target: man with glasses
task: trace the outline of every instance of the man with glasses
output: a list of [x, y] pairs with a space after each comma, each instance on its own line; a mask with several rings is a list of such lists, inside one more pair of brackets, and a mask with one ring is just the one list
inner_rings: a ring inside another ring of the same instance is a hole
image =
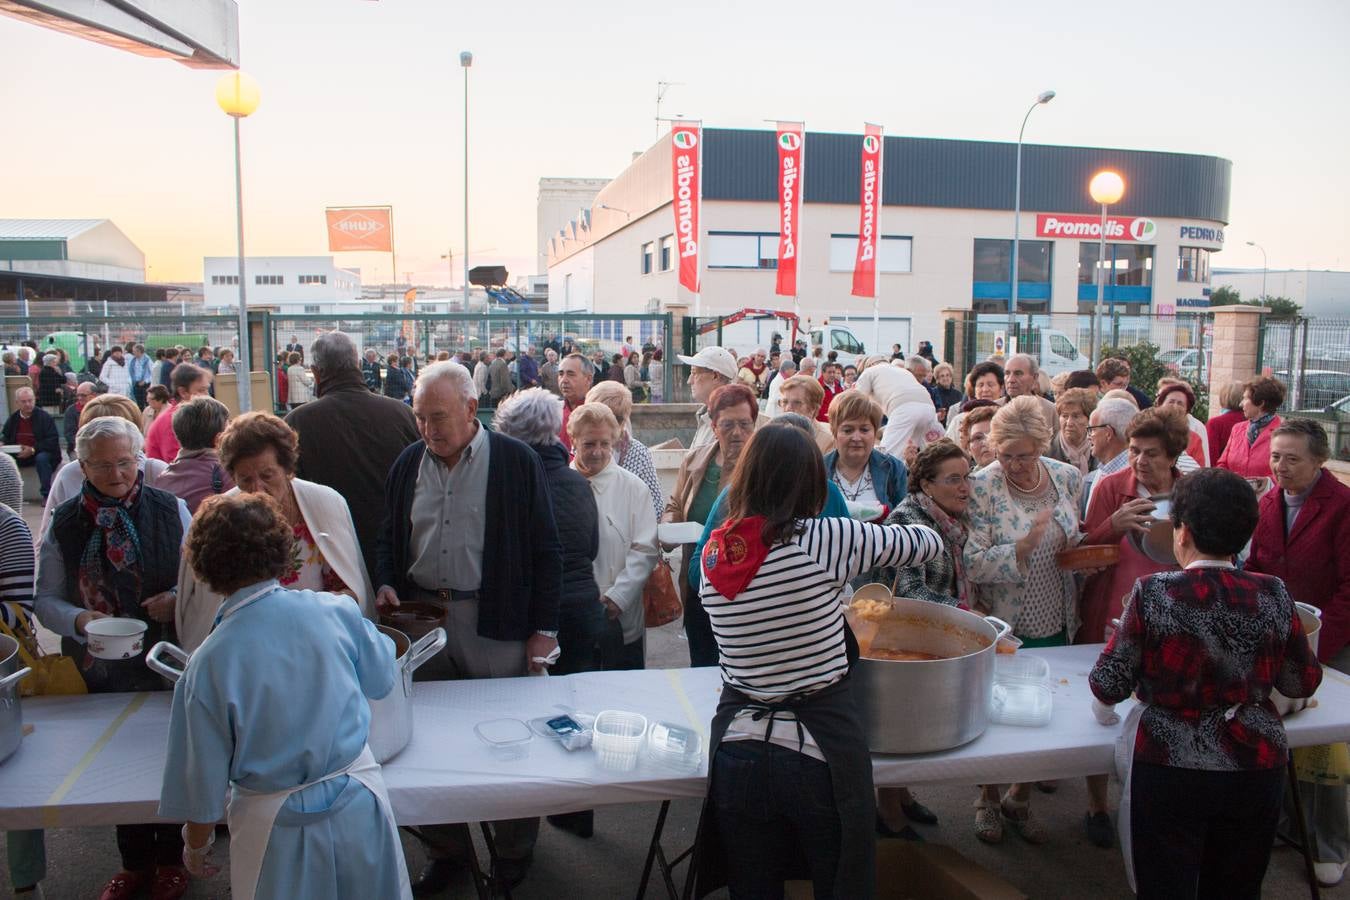
[[1098, 404], [1089, 418], [1087, 432], [1093, 455], [1100, 464], [1098, 468], [1088, 473], [1084, 479], [1081, 503], [1080, 516], [1085, 518], [1092, 490], [1100, 480], [1128, 466], [1128, 442], [1126, 436], [1130, 422], [1139, 411], [1129, 401], [1122, 399], [1106, 399]]
[[736, 359], [730, 351], [720, 347], [705, 347], [693, 356], [677, 355], [678, 360], [691, 368], [687, 381], [695, 403], [701, 404], [697, 414], [698, 426], [690, 446], [691, 450], [716, 441], [706, 404], [713, 391], [736, 380], [737, 374]]

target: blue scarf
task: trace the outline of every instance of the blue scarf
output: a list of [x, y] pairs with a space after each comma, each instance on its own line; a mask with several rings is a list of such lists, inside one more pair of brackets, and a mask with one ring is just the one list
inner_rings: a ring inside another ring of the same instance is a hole
[[1256, 419], [1250, 421], [1248, 426], [1247, 437], [1249, 447], [1254, 445], [1260, 432], [1271, 423], [1275, 415], [1274, 413], [1269, 413]]

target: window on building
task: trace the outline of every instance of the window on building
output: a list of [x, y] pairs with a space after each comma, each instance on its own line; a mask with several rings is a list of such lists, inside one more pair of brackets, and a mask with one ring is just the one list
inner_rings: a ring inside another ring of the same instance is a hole
[[[1129, 304], [1151, 304], [1153, 263], [1155, 249], [1152, 245], [1138, 244], [1106, 244], [1107, 258], [1101, 270], [1105, 272], [1103, 294], [1106, 303], [1126, 304], [1126, 314], [1133, 314]], [[1099, 267], [1099, 243], [1083, 241], [1080, 245], [1078, 268], [1078, 299], [1080, 304], [1095, 304], [1097, 292], [1096, 277]]]
[[660, 244], [660, 271], [665, 272], [671, 271], [674, 264], [674, 255], [675, 241], [673, 235], [669, 235], [661, 239]]
[[641, 274], [645, 275], [653, 272], [655, 245], [652, 241], [642, 244], [641, 251]]
[[314, 285], [327, 284], [327, 279], [326, 275], [301, 275], [297, 277], [300, 285]]
[[307, 315], [316, 315], [321, 313], [321, 309], [319, 305], [304, 305], [304, 313]]
[[284, 276], [280, 275], [255, 275], [255, 285], [280, 285], [284, 283]]
[[[878, 247], [878, 261], [879, 271], [884, 274], [909, 274], [912, 270], [912, 238], [905, 236], [882, 235]], [[858, 235], [832, 234], [830, 240], [830, 272], [852, 272], [854, 268]]]
[[435, 304], [428, 304], [420, 308], [420, 312], [430, 313], [434, 314], [439, 312], [439, 307]]
[[386, 313], [394, 313], [398, 312], [398, 308], [396, 304], [382, 304], [381, 308], [381, 312]]
[[779, 235], [774, 233], [709, 232], [707, 244], [708, 268], [753, 269], [776, 269]]
[[1183, 282], [1209, 284], [1210, 280], [1210, 250], [1205, 248], [1191, 247], [1179, 247], [1177, 281]]
[[223, 276], [219, 275], [213, 275], [211, 282], [214, 285], [238, 285], [238, 275], [227, 275]]
[[[1011, 273], [1012, 239], [975, 239], [973, 247], [972, 296], [980, 312], [1007, 312], [1012, 296]], [[1048, 313], [1050, 308], [1051, 286], [1053, 263], [1053, 247], [1051, 241], [1018, 241], [1018, 311], [1029, 313]]]

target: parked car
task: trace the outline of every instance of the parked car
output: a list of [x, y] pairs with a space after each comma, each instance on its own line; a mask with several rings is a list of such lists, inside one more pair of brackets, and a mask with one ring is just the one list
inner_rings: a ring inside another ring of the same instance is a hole
[[[1193, 381], [1198, 379], [1202, 374], [1201, 363], [1201, 349], [1197, 347], [1181, 347], [1175, 349], [1164, 351], [1158, 355], [1158, 360], [1180, 377]], [[1209, 372], [1212, 360], [1212, 351], [1205, 348], [1203, 360], [1203, 372]]]
[[1287, 385], [1290, 395], [1285, 405], [1290, 408], [1300, 410], [1320, 410], [1335, 405], [1350, 394], [1350, 372], [1345, 372], [1317, 369], [1308, 369], [1298, 373], [1297, 383], [1286, 370], [1277, 371], [1273, 374]]

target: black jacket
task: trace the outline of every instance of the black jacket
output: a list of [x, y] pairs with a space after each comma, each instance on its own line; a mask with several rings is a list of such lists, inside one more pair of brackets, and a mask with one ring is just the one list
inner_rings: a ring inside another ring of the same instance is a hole
[[[547, 482], [539, 457], [523, 442], [489, 431], [489, 461], [482, 568], [477, 634], [495, 640], [522, 641], [538, 630], [557, 631], [562, 582], [562, 555]], [[375, 586], [390, 585], [403, 600], [412, 597], [413, 587], [407, 575], [411, 564], [411, 508], [419, 469], [426, 447], [421, 439], [402, 452], [391, 469], [386, 483], [387, 516], [379, 536]]]
[[406, 403], [368, 392], [360, 374], [354, 370], [317, 382], [317, 399], [293, 409], [284, 420], [299, 436], [297, 477], [333, 488], [348, 502], [366, 569], [374, 577], [379, 528], [386, 514], [384, 485], [390, 469], [401, 452], [419, 438], [414, 415]]
[[[32, 414], [32, 421], [36, 452], [48, 452], [59, 462], [61, 455], [60, 435], [54, 418], [40, 407], [35, 407]], [[3, 443], [8, 444], [17, 444], [17, 435], [21, 413], [15, 410], [6, 421], [3, 431]]]
[[593, 493], [586, 478], [570, 468], [566, 449], [559, 443], [546, 447], [531, 446], [541, 460], [550, 495], [563, 559], [561, 604], [566, 608], [598, 605], [600, 593], [594, 578], [593, 562], [598, 552], [598, 512]]

